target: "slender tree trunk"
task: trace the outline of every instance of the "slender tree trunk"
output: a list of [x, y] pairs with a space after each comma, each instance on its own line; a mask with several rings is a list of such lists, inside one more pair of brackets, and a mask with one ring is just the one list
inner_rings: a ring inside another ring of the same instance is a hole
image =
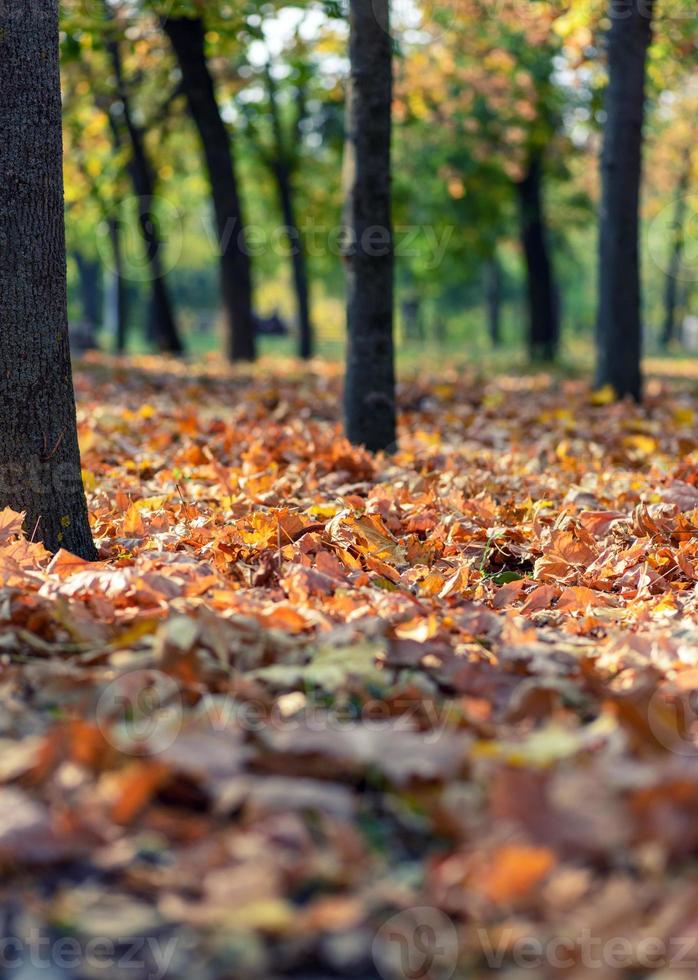
[[[160, 235], [158, 221], [155, 211], [156, 200], [154, 175], [146, 151], [143, 134], [134, 121], [130, 99], [124, 80], [121, 56], [118, 40], [112, 38], [106, 43], [116, 80], [117, 94], [121, 104], [122, 116], [131, 147], [130, 174], [139, 206], [138, 221], [145, 248], [150, 270], [153, 301], [157, 319], [157, 344], [163, 352], [178, 354], [184, 353], [184, 348], [176, 321], [172, 301], [167, 287], [162, 263], [163, 245]], [[116, 130], [115, 137], [119, 134], [116, 122], [112, 116], [112, 124]], [[107, 16], [112, 18], [107, 4]]]
[[201, 137], [211, 187], [221, 253], [221, 285], [224, 308], [229, 322], [229, 353], [232, 360], [254, 360], [256, 355], [255, 333], [252, 309], [252, 277], [250, 260], [245, 238], [245, 227], [229, 132], [221, 115], [205, 51], [205, 28], [200, 18], [165, 18], [162, 25], [173, 47], [182, 75], [182, 87], [187, 99], [190, 113]]
[[77, 268], [80, 287], [81, 303], [85, 333], [83, 340], [83, 344], [86, 349], [93, 349], [98, 345], [96, 336], [101, 324], [102, 317], [101, 288], [101, 268], [98, 260], [90, 259], [77, 250], [74, 255]]
[[542, 191], [543, 172], [541, 156], [537, 154], [531, 158], [525, 178], [517, 184], [521, 230], [521, 238], [526, 264], [527, 296], [529, 326], [528, 341], [531, 360], [553, 360], [556, 354], [559, 338], [559, 314], [552, 261], [550, 257]]
[[683, 283], [683, 287], [681, 290], [680, 304], [681, 314], [681, 327], [679, 335], [682, 346], [685, 347], [685, 331], [686, 319], [692, 310], [693, 297], [695, 290], [695, 283], [690, 280]]
[[298, 352], [300, 357], [305, 360], [312, 358], [314, 351], [314, 333], [311, 321], [307, 267], [307, 260], [304, 241], [296, 217], [290, 175], [283, 162], [279, 162], [274, 165], [274, 171], [291, 253], [293, 277], [297, 303], [298, 331]]
[[688, 148], [684, 155], [684, 160], [676, 191], [677, 196], [672, 228], [669, 262], [666, 281], [665, 302], [665, 319], [661, 345], [666, 349], [676, 339], [677, 331], [678, 282], [680, 273], [685, 241], [685, 225], [688, 207], [687, 196], [690, 182], [692, 155]]
[[488, 332], [492, 346], [497, 349], [501, 344], [501, 267], [496, 253], [495, 252], [487, 262], [485, 268], [485, 286]]
[[307, 267], [307, 259], [304, 241], [296, 217], [292, 180], [293, 168], [289, 161], [289, 154], [286, 150], [276, 92], [276, 85], [270, 66], [267, 66], [266, 75], [269, 103], [275, 142], [275, 158], [272, 162], [272, 169], [276, 182], [291, 253], [293, 278], [297, 302], [298, 352], [301, 359], [310, 359], [314, 352], [314, 333], [311, 321]]
[[396, 437], [396, 417], [393, 325], [394, 315], [394, 249], [391, 214], [391, 112], [393, 81], [392, 68], [392, 41], [389, 30], [389, 0], [350, 0], [350, 53], [351, 71], [348, 96], [346, 178], [348, 185], [345, 246], [348, 289], [348, 344], [345, 386], [345, 425], [349, 439], [374, 451], [393, 449]]
[[424, 328], [421, 304], [419, 296], [415, 293], [408, 292], [404, 297], [401, 304], [402, 312], [403, 334], [405, 340], [422, 343], [424, 340]]
[[81, 473], [68, 338], [62, 156], [61, 109], [58, 50], [58, 5], [56, 0], [18, 0], [10, 6], [0, 5], [0, 115], [2, 134], [0, 145], [0, 364], [0, 506], [26, 512], [25, 528], [52, 551], [64, 547], [89, 560], [97, 557], [89, 526]]
[[112, 280], [109, 287], [110, 311], [114, 328], [116, 353], [123, 354], [126, 350], [128, 335], [128, 289], [124, 274], [121, 234], [121, 229], [119, 219], [112, 216], [108, 220], [109, 235], [112, 248], [113, 268]]
[[654, 0], [618, 6], [612, 2], [610, 10], [611, 26], [608, 36], [609, 81], [606, 97], [606, 118], [602, 159], [602, 195], [600, 225], [599, 300], [597, 331], [597, 385], [611, 385], [619, 398], [628, 395], [640, 400], [642, 387], [641, 368], [642, 337], [639, 244], [639, 208], [642, 168], [642, 152], [647, 52], [651, 41]]

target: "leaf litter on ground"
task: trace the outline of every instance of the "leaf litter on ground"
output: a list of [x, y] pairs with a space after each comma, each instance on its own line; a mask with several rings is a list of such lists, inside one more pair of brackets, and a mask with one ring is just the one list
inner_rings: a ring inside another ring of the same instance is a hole
[[456, 930], [458, 975], [486, 976], [495, 948], [504, 971], [514, 964], [517, 939], [568, 937], [575, 979], [591, 973], [577, 937], [627, 939], [626, 959], [603, 976], [634, 976], [644, 967], [642, 940], [659, 939], [668, 957], [672, 943], [694, 935], [698, 902], [698, 726], [694, 692], [698, 684], [698, 405], [690, 383], [651, 382], [645, 406], [600, 403], [583, 383], [540, 375], [483, 380], [468, 374], [401, 381], [400, 446], [394, 455], [374, 457], [343, 439], [339, 417], [341, 379], [335, 366], [268, 363], [250, 371], [141, 358], [118, 362], [93, 355], [77, 370], [80, 442], [99, 563], [87, 564], [63, 551], [53, 558], [21, 532], [21, 514], [0, 513], [0, 853], [3, 911], [21, 926], [55, 936], [169, 939], [167, 975], [202, 978], [332, 975], [376, 976], [375, 940], [385, 920], [408, 909], [439, 909]]

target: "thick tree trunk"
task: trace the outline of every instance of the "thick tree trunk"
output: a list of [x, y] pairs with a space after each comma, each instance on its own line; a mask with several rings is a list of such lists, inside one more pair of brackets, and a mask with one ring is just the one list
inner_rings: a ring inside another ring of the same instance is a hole
[[252, 279], [250, 261], [245, 239], [245, 228], [229, 132], [221, 115], [205, 51], [205, 27], [199, 18], [168, 18], [163, 20], [163, 27], [173, 47], [182, 76], [182, 88], [186, 96], [190, 113], [201, 137], [211, 188], [220, 246], [221, 286], [224, 307], [229, 323], [229, 353], [232, 360], [254, 360], [256, 355], [255, 333], [252, 310]]
[[685, 154], [676, 192], [677, 196], [672, 224], [669, 263], [667, 272], [665, 296], [665, 319], [662, 337], [662, 345], [666, 350], [677, 337], [678, 284], [685, 242], [685, 225], [688, 208], [687, 195], [690, 183], [692, 155], [689, 148]]
[[485, 296], [486, 300], [488, 332], [491, 344], [495, 348], [501, 346], [501, 267], [496, 252], [485, 264]]
[[122, 355], [126, 350], [128, 335], [128, 289], [124, 274], [120, 220], [112, 216], [108, 220], [109, 235], [112, 248], [113, 268], [113, 273], [108, 292], [109, 302], [109, 313], [114, 327], [115, 345], [115, 352]]
[[86, 559], [95, 558], [82, 481], [68, 340], [62, 158], [61, 109], [58, 51], [58, 5], [56, 0], [18, 0], [10, 6], [0, 6], [0, 253], [0, 506], [26, 512], [25, 528], [52, 551], [64, 547]]
[[392, 70], [392, 41], [389, 31], [389, 0], [350, 0], [350, 54], [351, 68], [347, 113], [347, 163], [346, 176], [348, 187], [345, 245], [348, 287], [348, 343], [345, 388], [345, 425], [349, 439], [374, 451], [394, 448], [396, 436], [395, 380], [393, 328], [394, 312], [394, 249], [391, 214], [391, 112], [393, 81]]
[[639, 208], [642, 168], [642, 150], [647, 52], [651, 41], [654, 0], [622, 5], [622, 11], [612, 2], [610, 11], [611, 27], [608, 36], [609, 81], [606, 97], [606, 118], [602, 159], [602, 193], [600, 227], [599, 306], [597, 329], [597, 385], [611, 385], [619, 398], [628, 395], [640, 400], [641, 394], [641, 352], [642, 346], [639, 241]]
[[543, 170], [540, 155], [535, 154], [531, 159], [525, 178], [516, 185], [518, 194], [522, 244], [526, 265], [527, 297], [529, 328], [528, 337], [529, 353], [532, 360], [551, 360], [555, 357], [559, 340], [559, 314], [553, 267], [549, 251], [542, 192]]
[[102, 315], [101, 274], [101, 267], [98, 260], [88, 258], [77, 250], [74, 255], [78, 272], [83, 320], [85, 331], [83, 342], [85, 348], [94, 349], [97, 345], [97, 333], [101, 325]]
[[[139, 206], [138, 221], [145, 248], [150, 271], [153, 302], [157, 319], [157, 344], [162, 351], [167, 353], [180, 354], [184, 351], [162, 265], [163, 243], [160, 236], [157, 216], [154, 212], [156, 202], [155, 181], [144, 143], [143, 134], [134, 121], [130, 100], [124, 81], [122, 62], [118, 41], [113, 38], [106, 43], [116, 80], [117, 94], [121, 104], [122, 116], [131, 147], [130, 174]], [[107, 5], [107, 17], [111, 15]]]
[[286, 151], [281, 119], [276, 94], [276, 85], [271, 69], [267, 66], [266, 75], [269, 103], [275, 142], [275, 158], [272, 162], [272, 169], [277, 185], [282, 212], [289, 242], [292, 264], [293, 279], [297, 303], [298, 353], [302, 359], [310, 359], [314, 352], [314, 334], [310, 313], [309, 290], [305, 244], [296, 217], [292, 179], [293, 167], [289, 161], [289, 155]]

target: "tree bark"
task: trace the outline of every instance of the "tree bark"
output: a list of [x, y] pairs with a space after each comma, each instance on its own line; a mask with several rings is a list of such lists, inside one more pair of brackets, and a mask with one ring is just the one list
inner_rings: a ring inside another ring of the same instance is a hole
[[612, 2], [610, 9], [611, 26], [608, 36], [609, 81], [605, 99], [606, 113], [602, 159], [602, 193], [600, 222], [599, 305], [597, 328], [597, 385], [611, 385], [618, 397], [629, 395], [639, 401], [642, 391], [641, 364], [642, 341], [639, 242], [639, 206], [642, 171], [642, 152], [647, 52], [651, 41], [654, 0], [626, 4], [620, 9]]
[[347, 267], [348, 301], [348, 344], [345, 386], [345, 426], [349, 440], [373, 451], [393, 449], [396, 437], [396, 414], [393, 325], [394, 317], [394, 247], [391, 214], [391, 113], [393, 82], [392, 63], [392, 41], [389, 30], [389, 0], [350, 0], [350, 75], [347, 112], [347, 155], [345, 176], [348, 187], [344, 249]]
[[[163, 244], [160, 235], [157, 217], [154, 212], [156, 200], [154, 175], [146, 151], [143, 134], [134, 119], [129, 94], [125, 85], [121, 55], [118, 40], [110, 36], [107, 47], [116, 81], [117, 96], [121, 104], [122, 116], [131, 147], [131, 159], [129, 163], [129, 171], [138, 201], [138, 221], [145, 248], [150, 271], [153, 303], [156, 314], [157, 344], [164, 353], [182, 354], [184, 350], [162, 264]], [[114, 137], [118, 137], [117, 124], [112, 115], [112, 124], [116, 130]], [[112, 14], [106, 4], [107, 17], [112, 20]]]
[[56, 0], [19, 0], [11, 5], [0, 5], [0, 286], [0, 505], [24, 512], [26, 530], [53, 551], [63, 547], [88, 560], [97, 557], [89, 526], [81, 472], [68, 337], [58, 33], [58, 5]]
[[526, 285], [529, 327], [528, 332], [528, 345], [531, 360], [553, 360], [556, 354], [559, 340], [559, 314], [552, 261], [550, 257], [542, 191], [543, 169], [540, 154], [533, 154], [525, 178], [516, 185], [518, 194], [522, 244], [526, 265]]
[[290, 162], [283, 135], [281, 118], [276, 95], [276, 85], [271, 69], [267, 66], [266, 77], [272, 123], [274, 134], [275, 154], [272, 164], [272, 170], [276, 183], [291, 254], [293, 278], [297, 302], [298, 352], [301, 359], [311, 359], [314, 352], [314, 334], [310, 313], [309, 290], [305, 244], [297, 221], [293, 190], [292, 175], [294, 169]]
[[485, 270], [485, 288], [488, 332], [491, 344], [495, 349], [501, 345], [501, 267], [495, 252], [486, 263]]
[[672, 224], [669, 263], [667, 272], [665, 296], [665, 319], [662, 337], [662, 345], [666, 350], [676, 338], [677, 330], [678, 284], [685, 242], [685, 225], [688, 208], [687, 195], [690, 183], [692, 159], [691, 148], [685, 151], [684, 158], [676, 192], [677, 196]]
[[254, 361], [256, 354], [255, 334], [252, 309], [252, 280], [250, 259], [245, 240], [245, 227], [229, 132], [221, 115], [205, 51], [205, 29], [201, 18], [163, 18], [163, 27], [172, 45], [182, 76], [182, 89], [186, 96], [190, 113], [201, 138], [211, 188], [220, 248], [221, 288], [224, 307], [229, 323], [229, 355], [232, 360]]

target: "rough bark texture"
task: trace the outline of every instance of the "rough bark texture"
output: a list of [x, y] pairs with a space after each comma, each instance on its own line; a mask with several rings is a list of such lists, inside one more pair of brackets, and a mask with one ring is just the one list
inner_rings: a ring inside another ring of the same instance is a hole
[[[116, 81], [117, 94], [121, 104], [122, 118], [131, 146], [131, 156], [129, 171], [139, 205], [139, 226], [144, 243], [150, 271], [153, 307], [155, 312], [156, 343], [163, 352], [177, 354], [184, 353], [184, 346], [178, 328], [170, 295], [166, 283], [162, 263], [163, 245], [159, 232], [158, 220], [154, 212], [156, 198], [153, 171], [147, 156], [143, 134], [134, 121], [129, 94], [125, 85], [122, 62], [118, 41], [113, 36], [107, 44]], [[116, 122], [112, 114], [115, 140], [119, 141], [120, 135]], [[107, 17], [111, 19], [111, 13], [107, 4], [106, 9]]]
[[599, 307], [597, 330], [598, 363], [597, 380], [598, 385], [611, 385], [619, 397], [630, 395], [636, 399], [641, 397], [641, 352], [642, 346], [639, 241], [639, 207], [642, 167], [642, 149], [647, 51], [651, 41], [654, 0], [645, 0], [641, 3], [611, 4], [611, 26], [608, 36], [609, 83], [606, 95], [606, 118], [602, 159], [602, 191], [600, 233]]
[[348, 342], [345, 390], [345, 426], [349, 439], [374, 451], [394, 448], [396, 436], [396, 419], [393, 329], [394, 309], [394, 251], [391, 214], [391, 148], [392, 42], [387, 26], [389, 22], [389, 0], [350, 0], [350, 50], [351, 72], [348, 97], [346, 178], [348, 186], [345, 244], [348, 287]]
[[521, 238], [526, 264], [527, 297], [529, 328], [528, 337], [529, 353], [532, 360], [553, 360], [556, 354], [559, 338], [559, 322], [557, 296], [552, 263], [550, 256], [543, 203], [542, 187], [543, 173], [542, 162], [539, 155], [534, 155], [529, 164], [528, 170], [523, 180], [517, 184], [521, 230]]
[[64, 547], [87, 559], [96, 557], [88, 521], [81, 472], [68, 339], [62, 159], [61, 107], [58, 52], [58, 6], [56, 0], [20, 0], [0, 8], [0, 367], [0, 506], [26, 512], [26, 530], [52, 550]]
[[281, 117], [277, 99], [275, 79], [268, 66], [266, 75], [272, 124], [274, 133], [275, 153], [271, 168], [276, 182], [284, 221], [290, 246], [294, 286], [297, 302], [298, 354], [303, 359], [310, 359], [314, 352], [314, 334], [310, 313], [309, 289], [305, 243], [297, 221], [292, 178], [294, 168], [290, 161], [283, 135]]
[[245, 240], [245, 228], [229, 132], [221, 115], [205, 51], [205, 27], [199, 18], [167, 18], [162, 23], [173, 47], [182, 75], [182, 89], [186, 96], [190, 113], [201, 137], [211, 188], [220, 248], [221, 286], [224, 309], [229, 321], [229, 353], [232, 360], [254, 360], [256, 355], [255, 334], [252, 310], [252, 280], [250, 262]]
[[688, 208], [687, 195], [690, 183], [692, 158], [690, 148], [685, 154], [676, 192], [677, 196], [672, 224], [669, 263], [667, 273], [665, 295], [665, 319], [662, 337], [662, 345], [666, 348], [676, 339], [677, 331], [678, 284], [685, 243], [685, 226]]

